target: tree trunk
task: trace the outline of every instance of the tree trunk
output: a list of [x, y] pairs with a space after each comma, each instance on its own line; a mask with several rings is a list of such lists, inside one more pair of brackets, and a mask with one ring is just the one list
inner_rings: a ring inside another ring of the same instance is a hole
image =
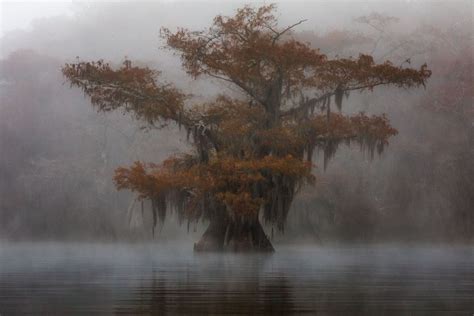
[[212, 219], [207, 229], [199, 241], [194, 244], [194, 250], [198, 252], [213, 251], [246, 252], [273, 252], [274, 248], [265, 233], [257, 217], [253, 219], [231, 218], [216, 218]]

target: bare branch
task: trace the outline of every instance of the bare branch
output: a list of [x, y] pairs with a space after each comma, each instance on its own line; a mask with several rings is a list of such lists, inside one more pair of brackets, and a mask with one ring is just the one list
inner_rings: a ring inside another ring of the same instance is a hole
[[301, 20], [296, 23], [293, 24], [284, 29], [283, 31], [277, 32], [270, 28], [270, 30], [271, 30], [276, 33], [276, 34], [273, 39], [273, 43], [274, 43], [285, 33], [295, 27], [307, 21], [307, 19], [303, 19], [305, 20]]

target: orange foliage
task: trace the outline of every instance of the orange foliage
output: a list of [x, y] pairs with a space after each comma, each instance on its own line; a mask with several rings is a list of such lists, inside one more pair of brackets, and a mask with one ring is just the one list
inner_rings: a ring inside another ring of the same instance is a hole
[[80, 62], [73, 64], [66, 64], [61, 71], [70, 81], [71, 85], [82, 88], [85, 93], [90, 96], [92, 104], [98, 107], [99, 111], [106, 112], [120, 108], [125, 112], [132, 112], [137, 119], [145, 120], [148, 124], [153, 125], [158, 122], [165, 122], [170, 120], [181, 121], [184, 105], [185, 95], [171, 85], [167, 84], [160, 84], [156, 81], [159, 71], [133, 66], [130, 60], [125, 60], [120, 68], [115, 70], [107, 63], [100, 60], [96, 62]]
[[314, 177], [311, 173], [311, 164], [289, 155], [285, 157], [266, 156], [261, 159], [238, 159], [227, 156], [214, 158], [206, 164], [197, 163], [192, 164], [188, 156], [170, 158], [160, 165], [151, 164], [147, 166], [138, 161], [128, 168], [119, 167], [116, 171], [115, 180], [118, 189], [127, 189], [137, 192], [140, 198], [153, 198], [164, 196], [175, 197], [170, 193], [178, 191], [186, 194], [189, 198], [187, 202], [190, 211], [199, 204], [204, 195], [210, 194], [216, 197], [218, 201], [226, 206], [228, 211], [232, 211], [240, 214], [255, 215], [259, 210], [261, 204], [270, 197], [261, 188], [271, 185], [274, 177], [285, 177], [293, 179], [298, 178], [300, 184], [314, 182]]
[[[329, 60], [327, 56], [312, 48], [306, 43], [299, 42], [290, 35], [293, 27], [304, 21], [299, 22], [292, 26], [280, 30], [273, 12], [275, 6], [269, 5], [255, 9], [248, 7], [241, 8], [234, 17], [217, 16], [212, 27], [202, 32], [194, 32], [184, 29], [180, 29], [174, 33], [167, 29], [163, 29], [163, 34], [169, 46], [181, 55], [184, 67], [191, 76], [196, 77], [204, 74], [231, 82], [239, 87], [257, 102], [261, 103], [268, 110], [276, 110], [281, 104], [281, 97], [300, 97], [300, 93], [303, 88], [310, 88], [334, 95], [336, 89], [344, 91], [368, 89], [384, 84], [390, 84], [407, 87], [423, 84], [430, 74], [425, 65], [418, 70], [393, 66], [390, 62], [376, 65], [371, 56], [361, 55], [356, 59], [345, 58]], [[280, 95], [274, 96], [275, 91]]]

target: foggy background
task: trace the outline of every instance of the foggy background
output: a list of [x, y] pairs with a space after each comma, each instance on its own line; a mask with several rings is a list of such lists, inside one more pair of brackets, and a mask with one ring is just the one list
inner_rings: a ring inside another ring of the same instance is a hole
[[[195, 95], [198, 99], [209, 97], [230, 87], [208, 79], [192, 81], [181, 71], [179, 58], [162, 49], [159, 27], [200, 29], [209, 26], [216, 14], [232, 15], [235, 9], [248, 2], [230, 1], [148, 2], [46, 2], [26, 3], [0, 2], [2, 20], [0, 62], [0, 239], [67, 240], [147, 240], [152, 238], [149, 205], [144, 202], [145, 214], [141, 217], [140, 202], [133, 204], [134, 196], [129, 192], [116, 190], [112, 181], [114, 168], [137, 161], [159, 162], [171, 154], [187, 149], [186, 136], [173, 127], [145, 132], [142, 124], [120, 113], [98, 114], [78, 89], [71, 89], [59, 69], [66, 62], [102, 59], [119, 64], [126, 58], [162, 70], [162, 78]], [[392, 124], [399, 132], [382, 155], [372, 160], [354, 148], [341, 148], [326, 170], [322, 170], [321, 158], [316, 159], [317, 185], [302, 190], [294, 202], [284, 234], [273, 236], [276, 243], [300, 241], [322, 243], [332, 241], [474, 241], [474, 121], [473, 98], [473, 3], [468, 1], [428, 1], [275, 1], [278, 5], [277, 15], [282, 26], [307, 18], [295, 35], [331, 56], [356, 56], [360, 53], [372, 53], [378, 62], [389, 59], [396, 65], [408, 62], [418, 69], [425, 61], [433, 72], [425, 89], [376, 88], [374, 93], [352, 94], [343, 108], [344, 112], [386, 113]], [[202, 231], [202, 223], [179, 227], [170, 219], [155, 240], [190, 238]], [[359, 19], [375, 12], [386, 18], [378, 21]], [[257, 6], [270, 1], [251, 2]]]

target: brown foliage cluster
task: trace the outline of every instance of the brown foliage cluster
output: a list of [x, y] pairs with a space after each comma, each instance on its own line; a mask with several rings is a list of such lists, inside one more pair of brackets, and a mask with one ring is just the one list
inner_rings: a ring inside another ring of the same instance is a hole
[[180, 29], [174, 33], [167, 29], [162, 30], [169, 46], [180, 54], [184, 67], [190, 75], [196, 77], [204, 74], [228, 81], [238, 86], [257, 102], [261, 103], [266, 108], [275, 108], [274, 99], [286, 97], [291, 105], [294, 97], [299, 97], [303, 89], [308, 88], [333, 95], [337, 88], [343, 91], [369, 89], [381, 84], [393, 84], [403, 88], [422, 84], [431, 74], [424, 64], [419, 70], [397, 67], [388, 62], [376, 65], [371, 56], [361, 55], [357, 58], [339, 58], [331, 60], [317, 49], [310, 48], [309, 44], [298, 41], [291, 34], [293, 27], [304, 21], [280, 30], [273, 12], [275, 6], [269, 5], [255, 10], [250, 7], [241, 8], [234, 17], [216, 17], [213, 26], [202, 32], [195, 32], [184, 29]]
[[158, 208], [156, 213], [165, 216], [167, 204], [173, 205], [181, 218], [198, 219], [202, 216], [208, 218], [215, 215], [214, 211], [218, 209], [223, 212], [229, 212], [228, 216], [254, 216], [264, 204], [269, 210], [277, 207], [279, 191], [275, 187], [275, 183], [282, 182], [291, 182], [295, 187], [314, 182], [314, 177], [311, 173], [311, 163], [303, 161], [290, 155], [283, 157], [267, 156], [261, 159], [240, 159], [229, 156], [217, 156], [213, 158], [206, 164], [200, 163], [188, 154], [180, 157], [173, 157], [168, 159], [160, 165], [152, 164], [146, 165], [138, 161], [128, 168], [117, 168], [115, 178], [118, 189], [127, 189], [137, 192], [141, 198], [150, 198]]
[[351, 117], [330, 111], [333, 102], [341, 112], [343, 96], [349, 97], [349, 91], [372, 90], [375, 86], [392, 85], [399, 87], [412, 87], [423, 85], [431, 73], [425, 65], [418, 69], [398, 67], [389, 62], [376, 64], [370, 55], [361, 55], [357, 58], [330, 58], [294, 37], [293, 29], [304, 21], [283, 28], [279, 27], [274, 13], [275, 5], [268, 5], [257, 8], [247, 6], [239, 9], [233, 17], [216, 16], [210, 29], [199, 31], [161, 29], [169, 48], [181, 57], [184, 68], [191, 77], [207, 76], [218, 79], [242, 90], [242, 97], [237, 99], [222, 95], [207, 104], [185, 105], [185, 94], [169, 84], [159, 84], [156, 80], [158, 73], [147, 68], [133, 67], [129, 61], [116, 70], [102, 62], [67, 64], [62, 71], [73, 85], [83, 89], [100, 111], [108, 111], [119, 108], [152, 125], [158, 122], [173, 121], [185, 127], [196, 150], [194, 154], [171, 158], [160, 165], [145, 165], [139, 162], [128, 168], [118, 168], [115, 180], [119, 189], [128, 189], [138, 192], [142, 198], [151, 198], [159, 218], [164, 219], [167, 207], [172, 206], [184, 217], [193, 219], [216, 216], [220, 211], [235, 216], [257, 216], [261, 211], [265, 219], [282, 229], [293, 198], [301, 184], [312, 181], [311, 162], [314, 149], [324, 150], [325, 161], [334, 154], [339, 144], [355, 142], [373, 155], [375, 148], [380, 153], [388, 142], [388, 138], [396, 133], [385, 116], [368, 116], [362, 113]]
[[70, 84], [81, 88], [90, 98], [93, 105], [97, 106], [99, 111], [107, 112], [117, 109], [132, 113], [138, 119], [146, 121], [148, 124], [165, 123], [170, 120], [179, 122], [184, 105], [185, 95], [169, 84], [161, 84], [155, 81], [160, 72], [144, 67], [132, 66], [131, 61], [125, 60], [120, 68], [114, 69], [106, 62], [100, 60], [96, 62], [81, 62], [65, 65], [62, 70], [63, 74], [70, 80]]

